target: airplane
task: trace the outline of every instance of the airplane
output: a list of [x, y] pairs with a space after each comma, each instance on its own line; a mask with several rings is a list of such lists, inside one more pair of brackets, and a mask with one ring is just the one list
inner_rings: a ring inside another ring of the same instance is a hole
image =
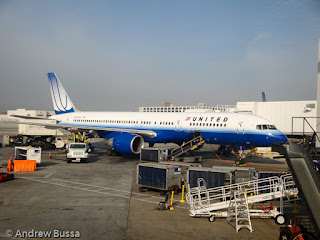
[[[25, 124], [43, 125], [48, 128], [53, 128], [76, 129], [83, 131], [93, 130], [102, 138], [106, 139], [106, 145], [110, 146], [114, 152], [125, 154], [139, 154], [144, 145], [144, 142], [148, 142], [150, 147], [157, 143], [175, 143], [180, 145], [195, 138], [195, 136], [201, 134], [206, 144], [211, 144], [254, 147], [267, 147], [274, 143], [283, 144], [287, 142], [286, 136], [280, 131], [269, 121], [260, 117], [252, 115], [239, 113], [209, 112], [204, 113], [190, 112], [165, 113], [163, 112], [90, 112], [77, 110], [71, 100], [61, 83], [56, 74], [53, 72], [47, 74], [49, 82], [53, 105], [56, 115], [50, 116], [48, 119], [57, 121], [57, 124], [31, 123], [29, 122]], [[15, 115], [15, 117], [28, 117]]]

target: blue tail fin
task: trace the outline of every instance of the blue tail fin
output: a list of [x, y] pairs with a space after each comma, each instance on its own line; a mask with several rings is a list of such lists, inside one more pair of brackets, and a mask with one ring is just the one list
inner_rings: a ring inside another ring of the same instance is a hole
[[262, 102], [267, 102], [267, 98], [266, 97], [265, 92], [262, 92]]
[[48, 77], [53, 104], [55, 111], [56, 114], [66, 113], [73, 112], [77, 111], [64, 88], [63, 87], [61, 83], [57, 77], [55, 73], [47, 73]]

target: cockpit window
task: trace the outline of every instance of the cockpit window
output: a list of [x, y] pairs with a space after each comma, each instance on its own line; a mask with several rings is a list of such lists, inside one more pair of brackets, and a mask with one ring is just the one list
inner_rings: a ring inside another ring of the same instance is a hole
[[273, 130], [277, 130], [275, 126], [273, 125], [257, 125], [256, 128], [258, 130], [269, 130], [267, 129]]
[[268, 128], [272, 130], [276, 130], [276, 127], [273, 125], [268, 125]]

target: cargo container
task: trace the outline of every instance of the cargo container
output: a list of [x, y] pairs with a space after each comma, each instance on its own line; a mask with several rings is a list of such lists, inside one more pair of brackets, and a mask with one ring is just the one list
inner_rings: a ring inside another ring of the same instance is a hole
[[140, 154], [140, 161], [158, 162], [165, 161], [167, 160], [169, 153], [169, 149], [163, 148], [142, 148]]
[[3, 141], [2, 142], [3, 146], [9, 146], [9, 142], [10, 138], [8, 135], [4, 135], [3, 137]]
[[22, 146], [17, 146], [19, 147], [15, 147], [15, 160], [35, 160], [37, 165], [41, 164], [41, 148], [32, 147]]
[[281, 176], [288, 173], [289, 172], [282, 171], [278, 172], [272, 171], [274, 172], [268, 171], [255, 171], [254, 175], [254, 179], [258, 179], [271, 177], [276, 176], [280, 177]]
[[137, 184], [141, 187], [151, 188], [160, 190], [169, 191], [179, 189], [181, 188], [182, 179], [185, 179], [186, 175], [182, 173], [182, 170], [180, 166], [170, 165], [155, 163], [141, 163], [137, 165]]
[[239, 182], [248, 181], [255, 179], [255, 172], [256, 172], [255, 168], [249, 167], [238, 167], [220, 166], [213, 166], [212, 169], [219, 171], [227, 171], [225, 172], [231, 171], [232, 173], [235, 172], [235, 182]]
[[210, 188], [217, 187], [225, 185], [232, 184], [235, 182], [235, 170], [225, 169], [218, 169], [202, 167], [190, 167], [187, 172], [187, 181], [191, 188], [196, 187], [198, 186], [197, 182], [199, 178], [201, 178], [205, 180], [207, 188]]
[[178, 167], [181, 169], [181, 173], [185, 178], [182, 179], [183, 181], [187, 181], [186, 176], [187, 178], [187, 172], [190, 167], [202, 167], [201, 164], [197, 163], [188, 163], [184, 162], [168, 161], [162, 161], [164, 162], [159, 162], [159, 164], [169, 165], [173, 166]]
[[202, 161], [202, 157], [200, 156], [189, 156], [187, 157], [181, 156], [174, 158], [174, 161], [179, 162], [194, 163], [198, 163]]

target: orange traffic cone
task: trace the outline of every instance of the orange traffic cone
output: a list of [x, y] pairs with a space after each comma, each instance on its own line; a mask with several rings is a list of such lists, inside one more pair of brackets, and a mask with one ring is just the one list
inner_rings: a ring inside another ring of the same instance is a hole
[[12, 156], [10, 156], [8, 161], [7, 170], [6, 168], [7, 172], [9, 172], [13, 171], [13, 166], [14, 168], [12, 161]]

